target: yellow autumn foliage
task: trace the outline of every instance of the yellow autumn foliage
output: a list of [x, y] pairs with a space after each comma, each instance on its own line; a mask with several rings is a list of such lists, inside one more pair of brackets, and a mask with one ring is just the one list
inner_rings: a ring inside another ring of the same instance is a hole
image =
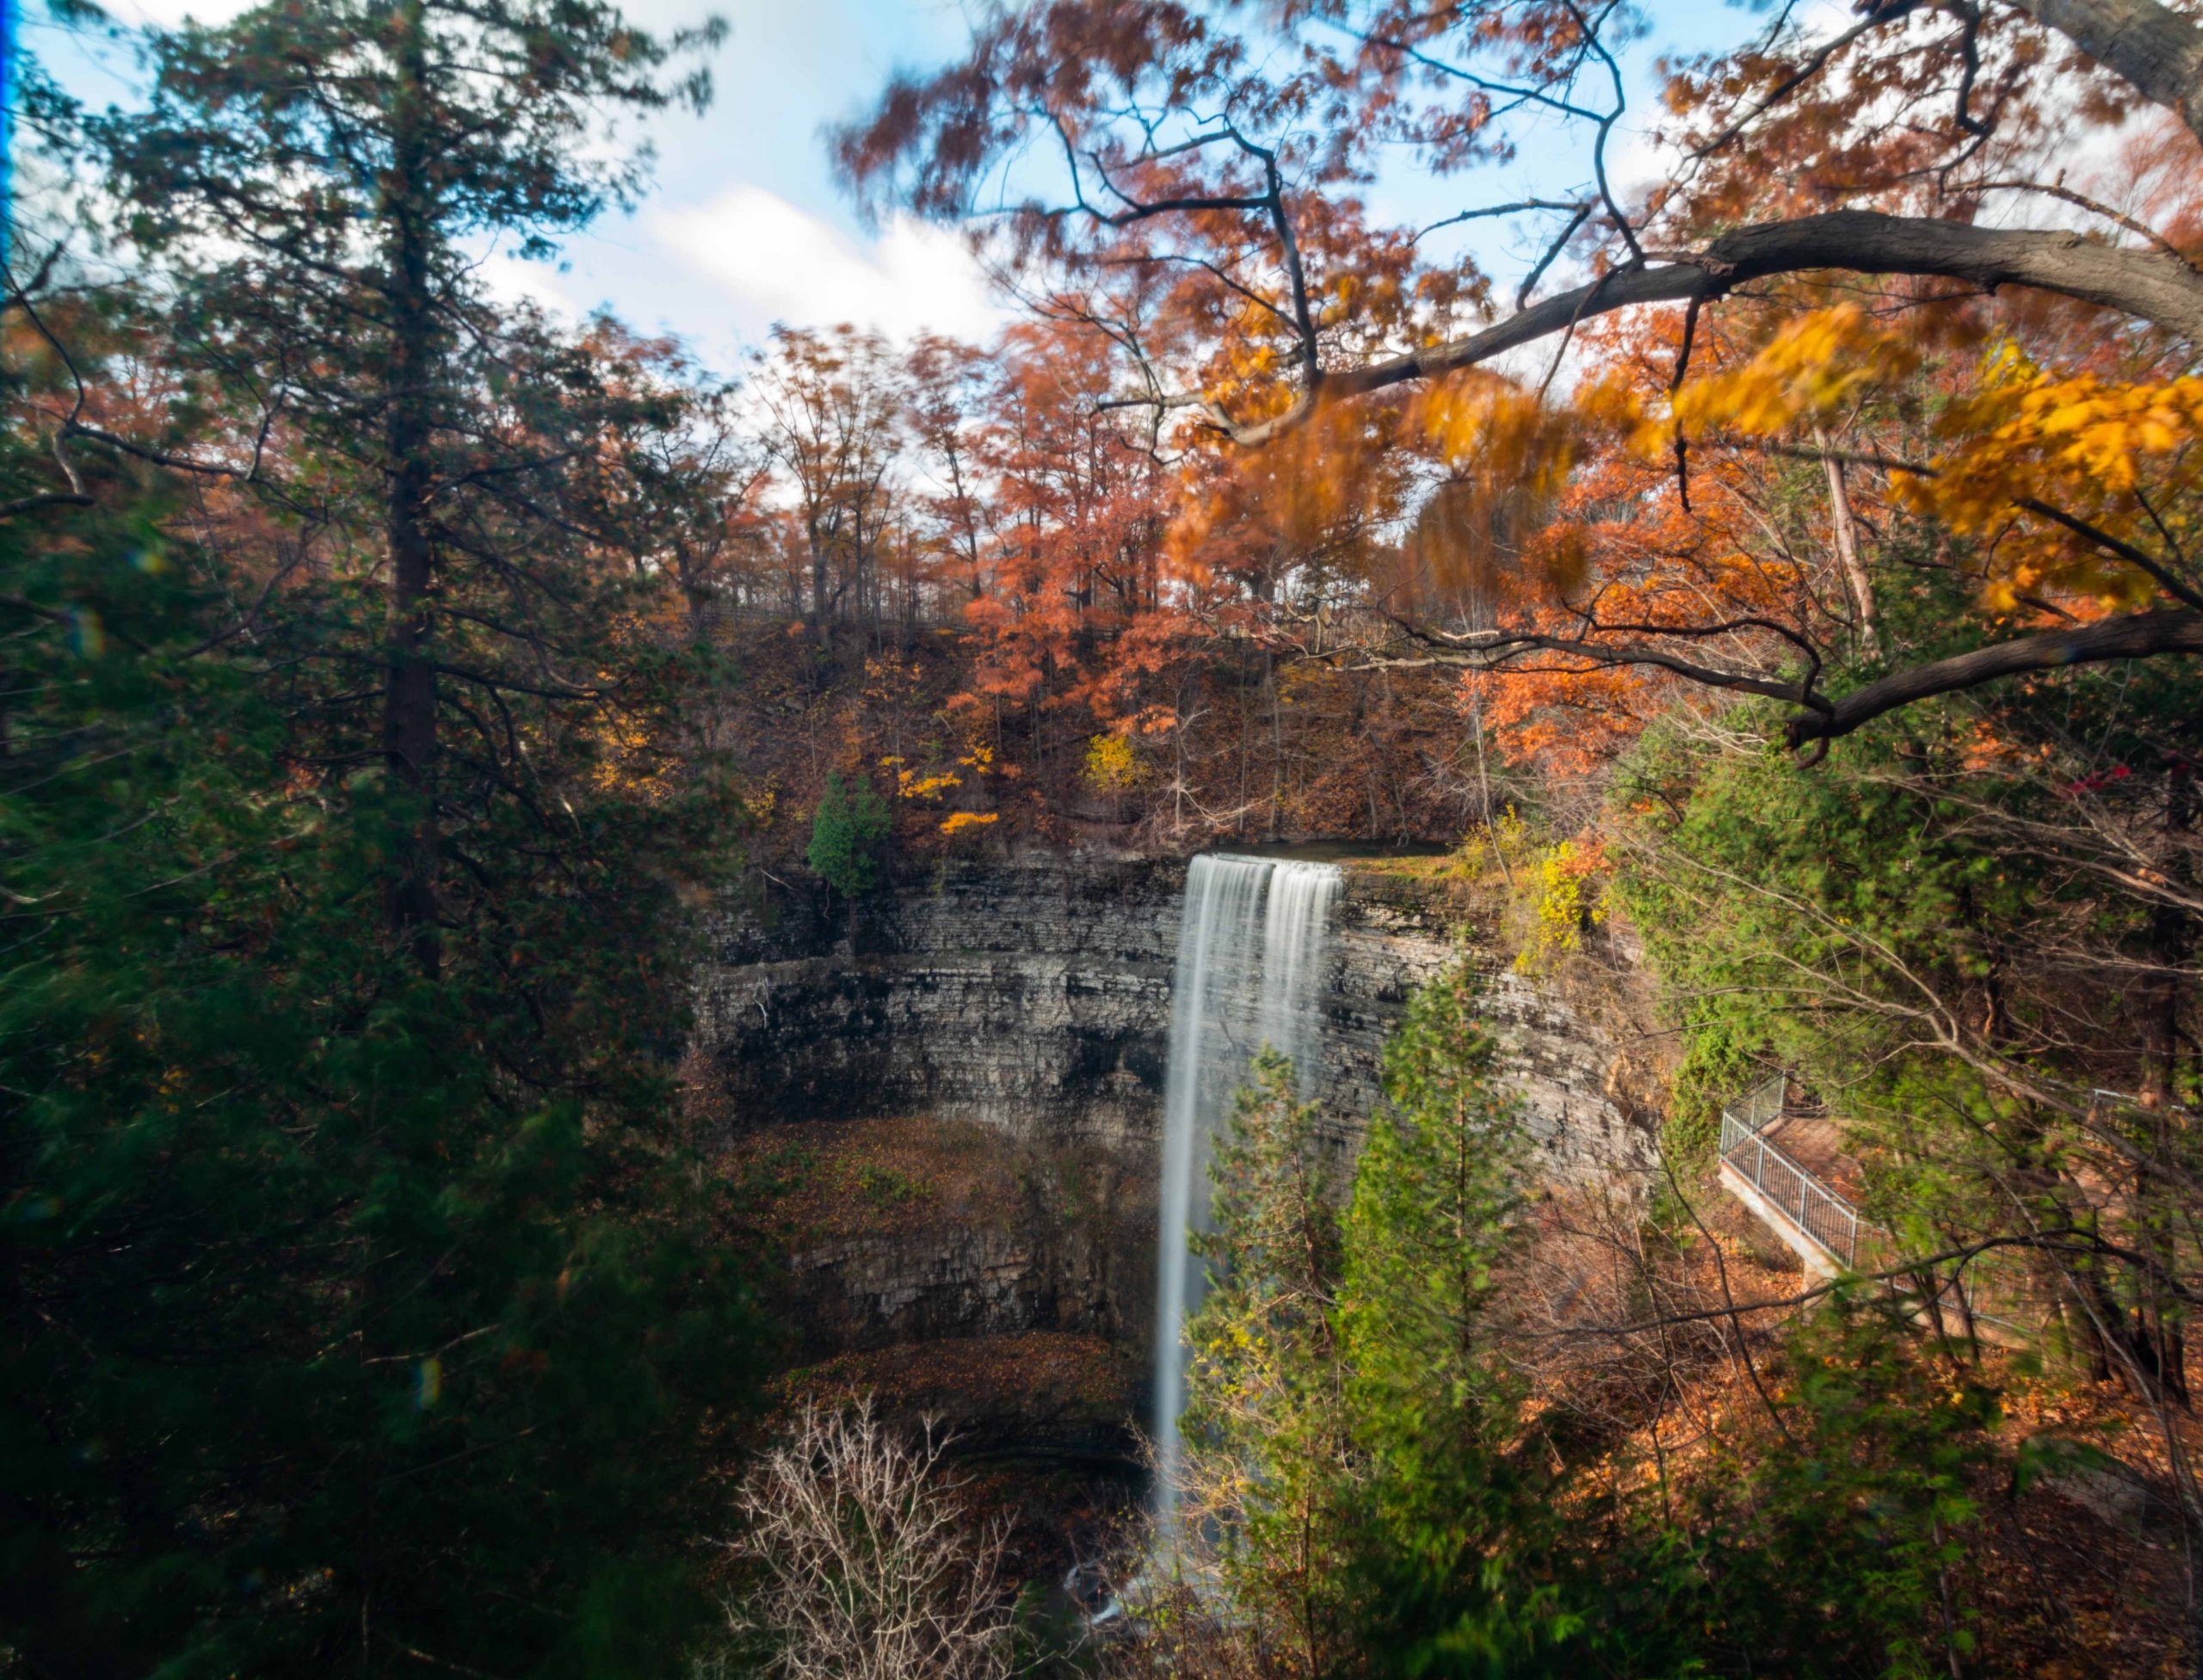
[[1083, 776], [1089, 788], [1099, 793], [1115, 794], [1128, 790], [1140, 781], [1142, 769], [1129, 740], [1122, 735], [1106, 733], [1092, 736], [1088, 744]]
[[[1437, 381], [1414, 403], [1410, 417], [1427, 448], [1447, 469], [1447, 478], [1424, 503], [1410, 537], [1410, 550], [1443, 588], [1483, 584], [1507, 562], [1518, 563], [1585, 453], [1583, 418], [1567, 407], [1546, 403], [1541, 394], [1480, 370]], [[1564, 541], [1540, 549], [1535, 559], [1564, 596], [1582, 580], [1582, 553]]]
[[[1689, 436], [1717, 429], [1753, 435], [1779, 435], [1800, 421], [1833, 419], [1851, 408], [1873, 387], [1899, 381], [1917, 370], [1922, 358], [1903, 338], [1879, 326], [1856, 305], [1847, 304], [1804, 315], [1787, 324], [1749, 361], [1711, 377], [1688, 381], [1674, 395], [1672, 419]], [[1672, 430], [1655, 421], [1640, 424], [1632, 443], [1651, 458], [1662, 457], [1672, 448]]]
[[929, 799], [938, 797], [942, 792], [962, 787], [962, 779], [951, 772], [918, 772], [906, 767], [906, 761], [898, 757], [888, 757], [879, 761], [882, 767], [895, 770], [898, 784], [898, 797], [903, 799]]
[[[2203, 426], [2203, 378], [2133, 383], [2045, 373], [2008, 343], [1993, 349], [1965, 393], [1945, 405], [1935, 424], [1938, 451], [1913, 471], [1891, 471], [1894, 499], [1959, 535], [1984, 540], [1990, 555], [1984, 602], [2004, 612], [2039, 592], [2090, 597], [2103, 608], [2144, 606], [2155, 591], [2151, 579], [2093, 536], [2052, 516], [2047, 509], [2144, 553], [2185, 546], [2190, 519], [2178, 513], [2200, 488], [2194, 446]], [[1922, 366], [1919, 351], [1851, 303], [1799, 316], [1738, 367], [1684, 383], [1663, 414], [1616, 381], [1589, 386], [1577, 404], [1586, 422], [1626, 435], [1630, 448], [1648, 460], [1668, 458], [1677, 436], [1777, 436], [1850, 413], [1866, 396], [1907, 380]]]
[[1901, 500], [1962, 534], [1997, 539], [1997, 565], [1987, 593], [1990, 606], [2008, 610], [2021, 595], [2042, 590], [2089, 595], [2106, 606], [2141, 606], [2153, 595], [2152, 580], [2086, 535], [2026, 506], [2036, 502], [2146, 553], [2187, 544], [2200, 475], [2194, 447], [2203, 427], [2203, 378], [2133, 383], [2050, 375], [2008, 347], [1995, 352], [1977, 389], [1947, 410], [1937, 428], [1947, 443], [1934, 462], [1933, 476], [1898, 475], [1895, 488]]
[[1520, 972], [1538, 973], [1560, 957], [1580, 948], [1582, 932], [1603, 923], [1608, 910], [1595, 875], [1605, 862], [1602, 849], [1595, 843], [1579, 847], [1575, 841], [1564, 841], [1542, 852], [1533, 867], [1528, 882], [1532, 922], [1528, 940], [1515, 964]]

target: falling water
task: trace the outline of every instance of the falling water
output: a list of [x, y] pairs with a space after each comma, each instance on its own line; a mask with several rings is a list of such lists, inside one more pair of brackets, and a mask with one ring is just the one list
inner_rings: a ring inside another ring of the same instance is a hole
[[1336, 866], [1228, 856], [1194, 859], [1188, 875], [1174, 982], [1174, 1004], [1168, 1051], [1158, 1262], [1154, 1433], [1159, 1459], [1158, 1513], [1167, 1518], [1172, 1506], [1181, 1452], [1178, 1421], [1184, 1400], [1186, 1359], [1181, 1339], [1184, 1322], [1205, 1294], [1206, 1275], [1190, 1261], [1188, 1229], [1209, 1226], [1206, 1178], [1210, 1145], [1255, 1051], [1262, 1041], [1292, 1059], [1304, 1097], [1315, 1094], [1322, 1058], [1317, 993], [1326, 958], [1328, 913], [1341, 888]]

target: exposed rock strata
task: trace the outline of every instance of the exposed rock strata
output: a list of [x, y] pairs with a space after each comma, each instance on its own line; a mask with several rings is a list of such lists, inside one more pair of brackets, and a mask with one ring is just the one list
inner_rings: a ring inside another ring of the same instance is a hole
[[[699, 1050], [709, 1061], [736, 1158], [791, 1150], [805, 1160], [816, 1206], [781, 1235], [787, 1314], [806, 1359], [898, 1345], [1042, 1332], [1103, 1337], [1136, 1355], [1148, 1336], [1163, 1068], [1185, 865], [1179, 862], [1095, 855], [1034, 855], [904, 870], [855, 915], [775, 883], [763, 899], [725, 906], [699, 982]], [[1496, 936], [1453, 931], [1458, 912], [1442, 890], [1391, 870], [1349, 870], [1324, 994], [1328, 1090], [1342, 1145], [1351, 1149], [1379, 1100], [1382, 1046], [1413, 990], [1467, 946], [1483, 967], [1505, 1059], [1557, 1183], [1640, 1171], [1651, 1163], [1651, 1127], [1629, 1109], [1613, 1030], [1614, 970], [1578, 972], [1571, 985], [1527, 980], [1496, 952]], [[865, 1170], [925, 1187], [909, 1204], [871, 1204], [859, 1187]]]
[[782, 1261], [773, 1275], [777, 1309], [801, 1359], [929, 1341], [1051, 1331], [1137, 1343], [1153, 1294], [1156, 1194], [1145, 1162], [1089, 1142], [1057, 1145], [1006, 1138], [998, 1127], [929, 1115], [774, 1125], [734, 1139], [725, 1164], [742, 1218]]
[[[1144, 1160], [1157, 1145], [1184, 863], [1177, 861], [1041, 854], [905, 870], [848, 921], [787, 888], [722, 914], [699, 989], [699, 1047], [716, 1062], [737, 1124], [925, 1111], [994, 1127], [1016, 1140], [1057, 1145], [1088, 1140]], [[1574, 1181], [1650, 1164], [1651, 1133], [1616, 1100], [1617, 1045], [1589, 1010], [1525, 979], [1472, 938], [1506, 1060], [1557, 1181]], [[1378, 1102], [1381, 1047], [1411, 991], [1459, 949], [1442, 895], [1386, 871], [1350, 871], [1324, 996], [1329, 1059], [1325, 1088], [1349, 1139]]]
[[1089, 1140], [1136, 1150], [1157, 1136], [1182, 863], [1036, 855], [1005, 862], [957, 863], [902, 872], [848, 922], [803, 894], [773, 888], [762, 901], [730, 908], [714, 926], [712, 956], [700, 979], [698, 1047], [716, 1061], [737, 1123], [924, 1111], [993, 1125], [1016, 1139]]
[[1381, 1101], [1382, 1048], [1414, 991], [1466, 949], [1484, 975], [1485, 1007], [1501, 1042], [1501, 1066], [1521, 1101], [1553, 1183], [1584, 1184], [1615, 1177], [1639, 1182], [1655, 1164], [1655, 1121], [1632, 1098], [1632, 1028], [1619, 1026], [1632, 1014], [1633, 965], [1608, 948], [1604, 963], [1577, 959], [1563, 979], [1537, 980], [1517, 972], [1490, 928], [1462, 925], [1443, 893], [1416, 880], [1379, 870], [1350, 869], [1336, 924], [1333, 976], [1326, 995], [1329, 1101], [1353, 1140]]

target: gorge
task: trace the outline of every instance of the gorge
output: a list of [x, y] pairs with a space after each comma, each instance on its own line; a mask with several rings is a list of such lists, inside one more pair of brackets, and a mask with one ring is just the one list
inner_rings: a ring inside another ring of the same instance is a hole
[[711, 1091], [710, 1122], [733, 1158], [756, 1163], [792, 1148], [818, 1152], [842, 1189], [786, 1237], [784, 1317], [799, 1330], [799, 1357], [892, 1387], [921, 1362], [938, 1369], [1009, 1353], [984, 1401], [953, 1377], [918, 1381], [918, 1403], [947, 1411], [978, 1437], [1125, 1449], [1124, 1423], [1171, 1416], [1176, 1304], [1190, 1304], [1182, 1245], [1163, 1240], [1206, 1208], [1200, 1139], [1224, 1114], [1253, 1045], [1264, 1038], [1292, 1055], [1342, 1150], [1350, 1152], [1379, 1102], [1382, 1044], [1413, 989], [1465, 951], [1481, 973], [1509, 1078], [1528, 1113], [1545, 1172], [1557, 1183], [1641, 1180], [1653, 1162], [1655, 1117], [1633, 1063], [1626, 952], [1573, 987], [1516, 972], [1496, 925], [1446, 880], [1442, 859], [1225, 855], [1180, 860], [1108, 851], [1031, 849], [892, 867], [881, 889], [851, 908], [765, 877], [717, 909], [698, 986], [694, 1063]]
[[0, 0], [0, 1679], [1371, 1680], [2203, 1675], [2203, 0], [1862, 0], [1854, 7], [1067, 0], [624, 8], [619, 0]]

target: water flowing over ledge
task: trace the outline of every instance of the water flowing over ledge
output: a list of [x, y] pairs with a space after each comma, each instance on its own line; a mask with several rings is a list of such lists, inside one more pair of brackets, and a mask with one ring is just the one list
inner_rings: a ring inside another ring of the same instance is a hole
[[[1188, 863], [1171, 858], [1034, 850], [1011, 855], [898, 863], [852, 923], [847, 905], [774, 880], [722, 899], [709, 921], [710, 951], [696, 973], [696, 1066], [713, 1095], [702, 1137], [774, 1139], [786, 1124], [837, 1125], [873, 1116], [898, 1124], [969, 1123], [999, 1132], [1009, 1146], [1077, 1165], [1082, 1189], [1072, 1202], [1041, 1197], [1009, 1226], [978, 1229], [948, 1201], [932, 1204], [924, 1230], [873, 1233], [808, 1257], [805, 1321], [820, 1350], [1043, 1331], [1100, 1335], [1124, 1349], [1122, 1417], [1153, 1427], [1159, 1209], [1175, 964], [1184, 940]], [[1318, 953], [1303, 950], [1323, 1027], [1299, 1063], [1303, 1078], [1320, 1081], [1326, 1135], [1350, 1157], [1377, 1107], [1383, 1046], [1415, 988], [1465, 954], [1483, 971], [1503, 1071], [1527, 1108], [1545, 1177], [1556, 1184], [1643, 1178], [1652, 1164], [1652, 1112], [1628, 1098], [1620, 1034], [1643, 1035], [1647, 1025], [1620, 1016], [1629, 975], [1617, 969], [1610, 998], [1569, 996], [1514, 967], [1498, 937], [1435, 886], [1348, 859]], [[1257, 998], [1236, 1028], [1248, 1049], [1262, 1036]], [[1206, 1204], [1205, 1176], [1188, 1162], [1187, 1198]]]
[[1206, 1178], [1211, 1145], [1256, 1051], [1264, 1043], [1292, 1059], [1305, 1097], [1316, 1096], [1323, 1064], [1322, 1018], [1317, 1004], [1330, 954], [1330, 919], [1342, 887], [1342, 871], [1332, 864], [1207, 855], [1194, 860], [1188, 871], [1173, 985], [1172, 1015], [1168, 1043], [1158, 1232], [1153, 1427], [1158, 1467], [1157, 1510], [1167, 1517], [1174, 1496], [1181, 1451], [1178, 1424], [1187, 1375], [1182, 1327], [1205, 1293], [1205, 1278], [1188, 1252], [1188, 1228], [1207, 1228]]

